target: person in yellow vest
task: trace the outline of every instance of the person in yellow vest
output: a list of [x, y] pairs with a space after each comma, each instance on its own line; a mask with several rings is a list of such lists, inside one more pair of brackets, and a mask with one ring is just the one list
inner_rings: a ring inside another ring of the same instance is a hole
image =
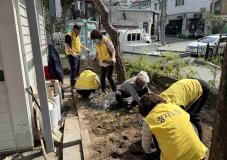
[[145, 122], [149, 128], [152, 132], [157, 142], [157, 147], [159, 151], [160, 160], [204, 160], [206, 156], [207, 149], [204, 145], [200, 140], [196, 133], [190, 120], [190, 115], [179, 106], [173, 103], [169, 103], [164, 99], [158, 95], [153, 93], [149, 93], [141, 97], [138, 108], [140, 113], [144, 118]]
[[207, 100], [210, 93], [210, 90], [208, 85], [205, 81], [198, 79], [183, 79], [174, 83], [167, 89], [160, 94], [160, 98], [161, 97], [167, 101], [167, 102], [176, 104], [180, 106], [190, 114], [190, 118], [191, 122], [195, 125], [198, 130], [199, 136], [202, 141], [203, 136], [202, 135], [202, 127], [200, 123], [200, 121], [199, 114], [206, 101]]
[[105, 79], [107, 78], [109, 81], [111, 87], [114, 92], [116, 91], [116, 86], [113, 80], [113, 73], [114, 65], [116, 61], [115, 54], [116, 54], [114, 46], [111, 40], [107, 37], [103, 35], [102, 34], [99, 30], [93, 30], [91, 33], [91, 39], [95, 41], [96, 43], [96, 55], [94, 59], [94, 61], [98, 60], [99, 61], [99, 65], [101, 69], [101, 77], [100, 75], [101, 83], [101, 88], [103, 92], [106, 92], [106, 84]]
[[90, 99], [93, 94], [94, 96], [95, 91], [99, 89], [100, 87], [100, 82], [98, 77], [96, 73], [89, 69], [87, 69], [80, 73], [80, 74], [76, 82], [75, 87], [76, 91], [81, 95], [84, 97], [89, 97]]
[[[190, 116], [190, 120], [193, 125], [195, 126], [198, 132], [199, 137], [202, 141], [203, 137], [202, 132], [202, 127], [200, 123], [200, 121], [199, 114], [206, 101], [208, 98], [210, 91], [207, 83], [201, 80], [195, 79], [183, 79], [174, 83], [168, 88], [159, 95], [162, 98], [168, 103], [172, 103], [177, 105], [188, 112]], [[147, 153], [151, 153], [152, 151], [152, 135], [150, 130], [148, 126], [144, 122], [142, 129], [142, 146], [146, 154]]]
[[81, 48], [88, 52], [89, 52], [89, 49], [85, 47], [85, 46], [81, 44], [79, 35], [80, 31], [80, 26], [79, 26], [75, 24], [73, 27], [72, 31], [68, 33], [67, 34], [65, 37], [65, 52], [67, 56], [70, 66], [71, 70], [70, 81], [71, 87], [74, 87], [76, 80], [77, 75], [78, 77], [80, 62], [80, 52]]

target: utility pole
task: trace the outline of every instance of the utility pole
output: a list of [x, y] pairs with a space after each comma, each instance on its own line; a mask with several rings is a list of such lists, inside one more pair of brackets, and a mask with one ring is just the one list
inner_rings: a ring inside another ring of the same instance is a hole
[[111, 24], [111, 8], [112, 0], [109, 0], [109, 21]]

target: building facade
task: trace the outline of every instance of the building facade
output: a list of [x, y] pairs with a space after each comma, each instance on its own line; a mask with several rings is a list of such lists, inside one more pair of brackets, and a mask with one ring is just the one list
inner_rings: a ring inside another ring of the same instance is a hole
[[[206, 35], [210, 33], [211, 27], [209, 24], [205, 24], [205, 23], [202, 18], [201, 10], [204, 9], [207, 11], [210, 11], [211, 5], [211, 0], [167, 0], [167, 19], [166, 34], [173, 35], [179, 35], [188, 37], [189, 36], [202, 36]], [[160, 5], [157, 0], [153, 1], [151, 5], [152, 9], [159, 11], [160, 11]]]
[[204, 21], [202, 20], [202, 16], [201, 9], [206, 9], [208, 12], [210, 9], [210, 7], [211, 1], [209, 0], [169, 0], [167, 2], [167, 14], [168, 24], [166, 27], [166, 34], [171, 34], [176, 35], [180, 34], [184, 36], [202, 36], [208, 34], [208, 30], [210, 30], [209, 26], [206, 26]]
[[141, 1], [137, 0], [131, 1], [133, 0], [127, 0], [123, 1], [123, 0], [116, 3], [115, 1], [111, 7], [111, 23], [117, 28], [144, 28], [145, 32], [151, 37], [155, 36], [155, 31], [157, 27], [157, 24], [159, 15], [159, 11], [155, 11], [154, 9], [151, 9], [151, 1], [149, 0], [145, 0]]

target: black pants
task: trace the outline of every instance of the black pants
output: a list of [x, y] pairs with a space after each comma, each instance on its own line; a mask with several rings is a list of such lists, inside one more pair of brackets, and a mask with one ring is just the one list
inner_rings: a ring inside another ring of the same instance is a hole
[[112, 91], [116, 91], [116, 86], [113, 80], [113, 70], [114, 66], [112, 64], [111, 66], [105, 67], [101, 67], [101, 79], [100, 77], [101, 81], [101, 87], [102, 91], [105, 91], [106, 87], [106, 80], [105, 82], [106, 78], [107, 78], [109, 82], [112, 89]]
[[[116, 100], [118, 103], [119, 104], [123, 104], [124, 103], [124, 99], [127, 98], [131, 97], [131, 95], [121, 90], [118, 90], [115, 96]], [[146, 86], [142, 91], [138, 92], [139, 97], [141, 97], [145, 94], [148, 93], [148, 89]], [[135, 101], [134, 101], [129, 105], [136, 105], [139, 104]]]
[[76, 90], [78, 94], [80, 94], [82, 97], [87, 98], [92, 92], [95, 93], [95, 89], [90, 89], [92, 90]]
[[207, 100], [210, 93], [210, 90], [208, 85], [205, 81], [197, 79], [199, 80], [197, 81], [199, 81], [203, 91], [202, 95], [191, 105], [189, 109], [187, 109], [187, 111], [190, 115], [190, 119], [191, 123], [193, 123], [195, 126], [197, 128], [200, 139], [202, 140], [203, 135], [202, 130], [202, 126], [201, 126], [199, 114], [206, 101]]
[[76, 57], [72, 56], [73, 55], [68, 55], [68, 59], [70, 66], [71, 70], [70, 79], [71, 86], [74, 86], [76, 81], [76, 77], [78, 76], [80, 64], [80, 56]]

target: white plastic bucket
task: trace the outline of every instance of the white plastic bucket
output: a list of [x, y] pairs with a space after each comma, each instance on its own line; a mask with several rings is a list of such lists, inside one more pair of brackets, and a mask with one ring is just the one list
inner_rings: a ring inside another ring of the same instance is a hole
[[59, 94], [55, 94], [53, 99], [56, 107], [57, 107], [57, 109], [58, 121], [61, 120], [61, 109], [60, 96]]
[[52, 130], [53, 129], [58, 127], [58, 112], [57, 107], [53, 101], [49, 100], [48, 101], [50, 116]]

